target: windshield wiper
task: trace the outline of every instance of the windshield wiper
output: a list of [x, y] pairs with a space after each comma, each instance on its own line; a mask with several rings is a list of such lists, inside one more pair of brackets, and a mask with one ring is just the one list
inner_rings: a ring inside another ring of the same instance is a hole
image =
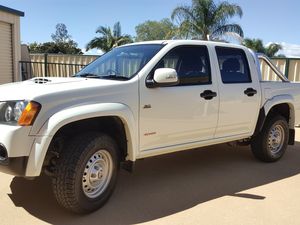
[[82, 73], [84, 74], [80, 74], [78, 77], [93, 78], [99, 78], [100, 76], [96, 74], [90, 73]]
[[127, 77], [122, 76], [118, 75], [104, 75], [102, 76], [98, 76], [99, 78], [104, 79], [108, 79], [123, 80], [129, 80], [129, 78]]
[[129, 80], [129, 78], [127, 77], [122, 76], [118, 75], [99, 75], [91, 73], [84, 73], [76, 76], [77, 77], [92, 78], [107, 79], [123, 80]]

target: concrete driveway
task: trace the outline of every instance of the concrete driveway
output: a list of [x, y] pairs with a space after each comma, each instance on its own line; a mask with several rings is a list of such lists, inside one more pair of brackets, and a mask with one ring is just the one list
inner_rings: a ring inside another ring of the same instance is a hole
[[131, 174], [121, 171], [117, 187], [110, 201], [101, 209], [94, 213], [84, 216], [74, 215], [65, 211], [56, 204], [51, 190], [51, 184], [48, 178], [44, 177], [31, 181], [14, 177], [0, 173], [0, 199], [1, 225], [19, 224], [56, 224], [60, 225], [99, 224], [135, 224], [139, 223], [152, 224], [170, 224], [174, 225], [193, 224], [239, 224], [273, 224], [300, 224], [300, 129], [297, 129], [297, 145], [289, 147], [285, 156], [279, 162], [268, 164], [259, 162], [254, 159], [248, 147], [231, 148], [226, 145], [221, 145], [147, 159], [137, 162], [135, 173]]

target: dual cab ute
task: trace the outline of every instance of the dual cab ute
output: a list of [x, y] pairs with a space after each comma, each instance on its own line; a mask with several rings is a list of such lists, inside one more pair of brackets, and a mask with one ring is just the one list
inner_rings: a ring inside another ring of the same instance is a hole
[[[24, 177], [37, 177], [44, 171], [52, 177], [54, 192], [58, 202], [64, 207], [74, 212], [82, 213], [96, 210], [108, 200], [114, 189], [120, 164], [130, 170], [135, 160], [158, 155], [222, 143], [235, 142], [242, 144], [249, 144], [255, 157], [266, 162], [272, 162], [281, 158], [290, 144], [294, 144], [295, 132], [294, 126], [300, 124], [300, 84], [289, 82], [273, 65], [267, 58], [257, 55], [245, 47], [223, 43], [188, 40], [174, 40], [137, 43], [115, 48], [86, 67], [72, 78], [35, 78], [27, 81], [0, 85], [0, 171]], [[280, 78], [280, 82], [268, 82], [262, 80], [259, 60], [264, 60]]]

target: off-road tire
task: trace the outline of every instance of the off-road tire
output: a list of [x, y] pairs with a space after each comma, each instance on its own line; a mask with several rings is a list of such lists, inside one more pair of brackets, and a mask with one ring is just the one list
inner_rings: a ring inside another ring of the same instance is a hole
[[[289, 129], [288, 124], [285, 118], [279, 115], [275, 115], [270, 118], [266, 121], [262, 130], [259, 134], [252, 138], [251, 143], [251, 149], [253, 153], [254, 156], [258, 159], [264, 162], [274, 162], [280, 159], [284, 154], [286, 150], [288, 145], [289, 135]], [[272, 147], [272, 128], [273, 130], [273, 134], [274, 132], [275, 127], [280, 130], [281, 134], [282, 132], [283, 138], [282, 143], [281, 143], [276, 151], [271, 149]]]
[[[97, 133], [87, 133], [75, 137], [71, 139], [64, 150], [59, 156], [52, 181], [54, 194], [59, 204], [68, 210], [77, 213], [88, 213], [97, 210], [107, 202], [113, 191], [116, 183], [119, 166], [119, 153], [116, 142], [112, 138], [105, 134]], [[87, 163], [89, 163], [91, 157], [94, 157], [94, 154], [103, 149], [111, 156], [112, 162], [112, 172], [110, 180], [107, 184], [107, 186], [101, 194], [94, 198], [89, 198], [84, 192], [83, 183], [83, 176]]]

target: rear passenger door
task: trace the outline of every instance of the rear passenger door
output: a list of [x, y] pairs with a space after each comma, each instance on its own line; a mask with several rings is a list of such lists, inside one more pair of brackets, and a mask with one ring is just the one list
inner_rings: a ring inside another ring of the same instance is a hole
[[[220, 97], [219, 120], [215, 136], [216, 138], [234, 136], [251, 135], [255, 127], [258, 116], [260, 104], [260, 87], [257, 75], [254, 70], [255, 67], [253, 63], [253, 59], [251, 55], [246, 56], [246, 52], [242, 49], [225, 47], [215, 47], [217, 57], [219, 72], [219, 87]], [[252, 65], [250, 68], [249, 63], [252, 59]]]

